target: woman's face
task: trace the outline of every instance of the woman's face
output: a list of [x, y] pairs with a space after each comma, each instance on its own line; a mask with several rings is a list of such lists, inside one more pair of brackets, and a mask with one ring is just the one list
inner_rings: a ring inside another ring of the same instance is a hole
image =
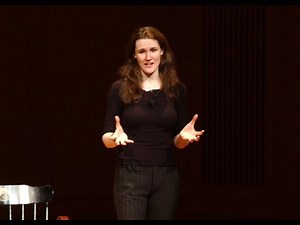
[[135, 48], [135, 52], [134, 57], [135, 57], [140, 68], [142, 73], [149, 77], [150, 76], [154, 73], [158, 72], [158, 69], [163, 51], [160, 47], [160, 46], [157, 40], [151, 39], [139, 39], [136, 41]]

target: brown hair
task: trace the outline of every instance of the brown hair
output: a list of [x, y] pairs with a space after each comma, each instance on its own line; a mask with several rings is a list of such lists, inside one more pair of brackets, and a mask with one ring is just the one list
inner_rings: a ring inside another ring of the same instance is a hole
[[127, 44], [125, 55], [125, 62], [120, 68], [118, 72], [120, 76], [123, 80], [122, 85], [120, 91], [120, 96], [125, 104], [129, 104], [137, 101], [141, 98], [142, 94], [142, 87], [141, 89], [142, 77], [141, 72], [135, 58], [134, 57], [136, 40], [141, 39], [152, 39], [157, 40], [160, 46], [164, 53], [161, 57], [161, 61], [159, 67], [159, 76], [161, 80], [162, 84], [161, 88], [166, 94], [169, 99], [174, 100], [177, 96], [177, 86], [181, 83], [178, 76], [174, 60], [174, 55], [170, 46], [164, 34], [160, 32], [157, 28], [150, 26], [142, 27], [135, 30], [131, 35]]

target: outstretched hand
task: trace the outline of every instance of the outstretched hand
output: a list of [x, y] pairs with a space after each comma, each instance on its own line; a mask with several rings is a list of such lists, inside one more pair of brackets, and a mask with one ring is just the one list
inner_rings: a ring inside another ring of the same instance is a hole
[[118, 145], [127, 145], [129, 143], [134, 143], [134, 141], [128, 138], [127, 134], [125, 133], [121, 125], [119, 116], [115, 116], [115, 131], [111, 136], [110, 138]]
[[205, 130], [200, 131], [196, 131], [194, 127], [198, 116], [199, 115], [195, 114], [190, 122], [183, 128], [179, 134], [182, 139], [187, 141], [190, 142], [198, 141], [200, 140], [200, 136], [203, 135], [204, 131]]

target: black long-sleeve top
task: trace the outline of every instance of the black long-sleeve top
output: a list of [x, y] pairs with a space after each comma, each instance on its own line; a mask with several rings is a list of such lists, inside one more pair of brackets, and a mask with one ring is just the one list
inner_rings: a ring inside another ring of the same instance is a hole
[[127, 105], [123, 103], [119, 95], [120, 86], [123, 81], [119, 79], [111, 85], [108, 93], [105, 119], [103, 133], [115, 131], [115, 120], [114, 118], [117, 114], [120, 118], [120, 121], [124, 131], [128, 136], [128, 138], [134, 140], [134, 143], [128, 144], [125, 146], [117, 146], [117, 155], [120, 160], [126, 164], [146, 166], [169, 166], [176, 165], [176, 161], [173, 140], [174, 138], [186, 124], [187, 113], [186, 108], [187, 104], [186, 93], [183, 85], [179, 86], [179, 94], [178, 99], [174, 101], [170, 101], [164, 92], [158, 89], [156, 89], [149, 91], [143, 91], [143, 96], [138, 102]]

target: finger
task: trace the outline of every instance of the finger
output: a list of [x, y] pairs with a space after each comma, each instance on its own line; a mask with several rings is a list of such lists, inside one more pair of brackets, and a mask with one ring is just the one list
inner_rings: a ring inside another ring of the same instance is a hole
[[198, 114], [195, 114], [193, 117], [194, 121], [195, 120], [198, 118]]
[[127, 145], [129, 143], [134, 143], [134, 141], [130, 139], [123, 140], [122, 138], [115, 138], [115, 141], [117, 145]]
[[134, 141], [129, 139], [125, 141], [127, 142], [125, 143], [134, 143]]
[[203, 130], [199, 131], [198, 130], [197, 135], [203, 135], [205, 131]]
[[119, 132], [123, 132], [123, 130], [120, 120], [119, 116], [115, 116], [115, 124], [116, 122], [115, 126], [117, 131]]
[[203, 135], [204, 134], [204, 130], [201, 131], [196, 134], [196, 139], [194, 140], [199, 141], [200, 139], [202, 134]]
[[120, 120], [119, 116], [115, 116], [115, 120], [116, 126], [119, 126], [120, 124]]
[[126, 143], [122, 140], [117, 140], [116, 142], [118, 146], [121, 145], [126, 145]]
[[129, 139], [124, 139], [126, 140], [122, 140], [121, 143], [123, 145], [127, 145], [127, 143], [133, 143], [133, 141]]
[[198, 114], [195, 114], [190, 122], [193, 126], [194, 125], [198, 117]]
[[122, 142], [120, 137], [116, 137], [115, 139], [114, 137], [114, 142], [118, 145], [122, 144], [120, 143]]

